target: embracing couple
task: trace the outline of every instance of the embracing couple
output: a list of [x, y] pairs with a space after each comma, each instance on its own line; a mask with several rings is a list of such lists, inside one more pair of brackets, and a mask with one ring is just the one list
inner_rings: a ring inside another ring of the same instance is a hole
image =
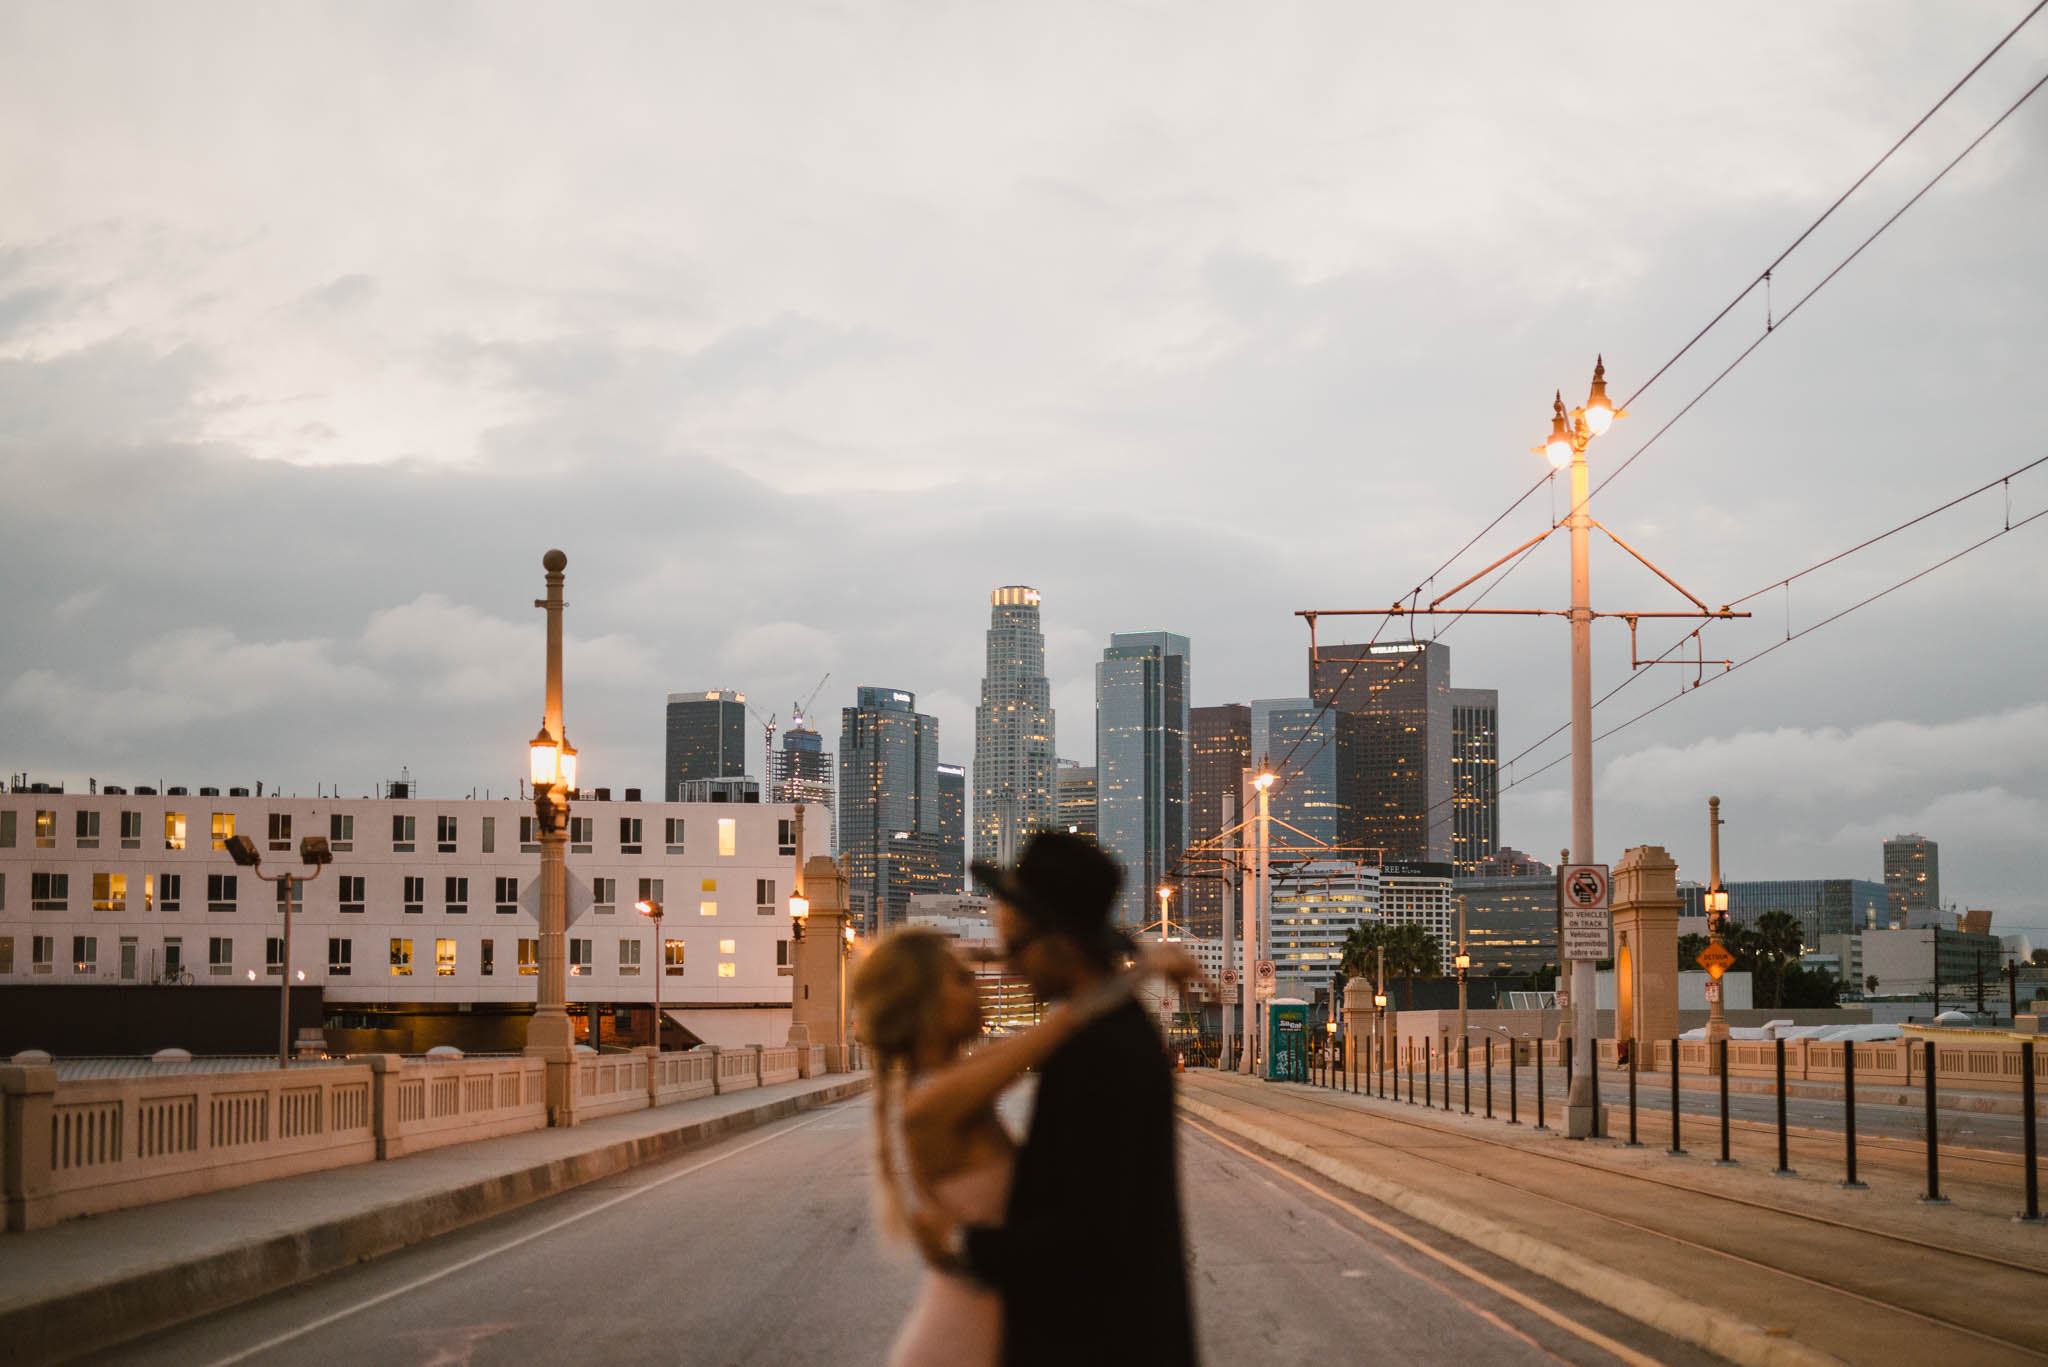
[[[875, 1128], [880, 1206], [885, 1226], [913, 1238], [929, 1267], [919, 1299], [891, 1351], [890, 1367], [1056, 1364], [1193, 1364], [1195, 1353], [1178, 1192], [1172, 1073], [1158, 1029], [1133, 995], [1139, 980], [1155, 972], [1186, 981], [1197, 970], [1179, 950], [1157, 945], [1132, 966], [1133, 946], [1110, 922], [1120, 870], [1096, 845], [1063, 832], [1036, 835], [1012, 870], [976, 862], [973, 875], [992, 893], [1009, 973], [1024, 978], [1039, 998], [1055, 1003], [1030, 1031], [984, 1043], [975, 974], [940, 934], [911, 928], [884, 939], [863, 964], [853, 985], [862, 1036], [876, 1056]], [[1017, 1149], [997, 1117], [997, 1099], [1025, 1070], [1040, 1074], [1026, 1141]]]

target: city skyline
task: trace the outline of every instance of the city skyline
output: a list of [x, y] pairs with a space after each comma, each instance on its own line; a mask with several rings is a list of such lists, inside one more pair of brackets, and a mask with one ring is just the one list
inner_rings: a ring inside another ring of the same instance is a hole
[[[650, 700], [663, 690], [725, 680], [756, 698], [802, 697], [831, 669], [821, 711], [848, 703], [854, 680], [905, 679], [954, 739], [970, 734], [985, 589], [1030, 582], [1058, 605], [1045, 640], [1053, 709], [1084, 719], [1098, 643], [1136, 624], [1174, 622], [1204, 656], [1195, 705], [1298, 694], [1303, 608], [1380, 606], [1410, 593], [1541, 474], [1550, 394], [1580, 392], [1596, 352], [1634, 413], [1593, 455], [1602, 489], [1595, 515], [1711, 604], [1748, 594], [2031, 460], [2038, 427], [2028, 396], [2048, 347], [2010, 302], [2045, 276], [2038, 113], [2012, 119], [1791, 320], [1785, 311], [2018, 93], [2045, 40], [2027, 30], [1752, 296], [1638, 400], [1629, 398], [1979, 57], [2006, 19], [1887, 7], [1777, 15], [1764, 36], [1737, 14], [1495, 14], [1431, 82], [1385, 54], [1442, 42], [1445, 16], [1315, 11], [1248, 44], [1221, 13], [1191, 12], [1167, 34], [1134, 18], [1037, 17], [1075, 35], [1063, 61], [992, 27], [893, 26], [847, 14], [751, 18], [676, 53], [560, 17], [516, 34], [482, 16], [268, 15], [246, 24], [69, 8], [0, 18], [0, 49], [32, 57], [0, 91], [0, 454], [10, 494], [0, 522], [22, 588], [0, 611], [0, 765], [41, 778], [370, 790], [408, 767], [428, 791], [515, 791], [540, 710], [538, 554], [568, 551], [567, 729], [593, 783], [658, 790]], [[1876, 876], [1881, 839], [1918, 830], [1944, 845], [1944, 898], [2048, 929], [2048, 770], [2038, 523], [1718, 682], [1714, 660], [1746, 657], [1999, 529], [2002, 511], [1982, 499], [1749, 605], [1757, 618], [1706, 631], [1701, 663], [1655, 669], [1594, 715], [1601, 730], [1676, 699], [1595, 748], [1597, 848], [1661, 842], [1691, 875], [1705, 871], [1705, 795], [1723, 796], [1725, 877]], [[1564, 720], [1564, 630], [1551, 618], [1450, 624], [1462, 679], [1502, 685], [1500, 839], [1552, 859], [1566, 826], [1561, 742], [1507, 762]], [[1574, 23], [1609, 34], [1608, 60], [1583, 90], [1528, 100], [1527, 63]], [[1544, 489], [1421, 593], [1424, 602], [1542, 529], [1557, 504]], [[1595, 604], [1645, 607], [1669, 591], [1612, 546], [1595, 547]], [[1557, 608], [1566, 568], [1546, 544], [1487, 605]], [[919, 92], [972, 59], [986, 91], [936, 127]], [[1627, 628], [1595, 626], [1595, 696], [1630, 676]], [[1663, 427], [1769, 320], [1769, 341], [1665, 435]], [[483, 53], [461, 110], [446, 106], [445, 63]], [[2039, 470], [2010, 485], [2015, 523], [2048, 499]], [[731, 74], [767, 69], [789, 84], [766, 102]], [[306, 53], [275, 100], [272, 50]], [[81, 177], [63, 148], [92, 147], [104, 173]], [[819, 161], [820, 138], [852, 129], [847, 157]], [[649, 115], [549, 118], [551, 104]], [[290, 111], [351, 109], [345, 128]], [[1070, 61], [1116, 79], [1061, 81]]]

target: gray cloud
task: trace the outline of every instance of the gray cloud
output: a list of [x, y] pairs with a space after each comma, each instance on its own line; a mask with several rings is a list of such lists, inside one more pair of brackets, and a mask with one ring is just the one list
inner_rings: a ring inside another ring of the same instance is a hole
[[[1092, 755], [1091, 665], [1110, 631], [1159, 627], [1191, 635], [1198, 703], [1304, 691], [1303, 608], [1381, 605], [1406, 592], [1533, 479], [1552, 388], [1577, 398], [1596, 350], [1629, 393], [2011, 22], [1996, 6], [1777, 14], [1765, 33], [1739, 14], [1310, 9], [1248, 30], [1237, 9], [1055, 6], [1010, 13], [763, 12], [708, 26], [655, 7], [606, 27], [563, 13], [278, 11], [227, 26], [144, 12], [120, 45], [90, 9], [0, 19], [0, 48], [33, 57], [0, 94], [0, 524], [11, 572], [0, 610], [0, 751], [37, 774], [369, 786], [405, 764], [435, 792], [514, 784], [540, 701], [539, 552], [570, 552], [570, 725], [591, 772], [620, 787], [658, 782], [661, 693], [725, 682], [782, 712], [832, 670], [814, 717], [829, 734], [858, 683], [908, 686], [941, 712], [948, 759], [969, 759], [988, 587], [1026, 581], [1044, 590], [1062, 754]], [[1745, 593], [2033, 456], [2047, 350], [2027, 304], [2048, 276], [2041, 124], [2017, 118], [1600, 496], [1597, 515], [1712, 602]], [[1940, 840], [1955, 895], [2048, 927], [2048, 869], [2024, 826], [2043, 801], [2041, 747], [1999, 742], [2039, 712], [2048, 597], [2032, 528], [1662, 711], [1600, 746], [1602, 838], [1664, 842], [1697, 869], [1704, 795], [1717, 790], [1756, 836], [1747, 869], [1872, 877], [1878, 831], [1912, 822]], [[1773, 278], [1774, 319], [2009, 97], [2048, 50], [2031, 32]], [[1554, 623], [1471, 619], [1446, 631], [1459, 682], [1500, 686], [1510, 754], [1563, 720], [1565, 639]], [[1795, 630], [1996, 528], [2004, 500], [1979, 502], [1793, 588]], [[1653, 389], [1594, 456], [1611, 471], [1763, 327], [1758, 297]], [[1565, 828], [1561, 766], [1507, 795], [1507, 839], [1552, 851]], [[1529, 77], [1573, 30], [1609, 34], [1609, 61], [1532, 99]], [[1785, 595], [1708, 634], [1710, 655], [1740, 658], [1785, 634]], [[1545, 490], [1433, 586], [1432, 594], [1547, 524], [1559, 499]], [[1602, 605], [1663, 605], [1669, 590], [1605, 549], [1594, 582]], [[1542, 550], [1488, 605], [1558, 606], [1563, 547]], [[1617, 720], [1678, 690], [1683, 670], [1654, 670], [1601, 712]], [[1599, 629], [1599, 688], [1628, 673], [1624, 628]], [[2046, 470], [2013, 484], [2016, 513], [2048, 505]]]

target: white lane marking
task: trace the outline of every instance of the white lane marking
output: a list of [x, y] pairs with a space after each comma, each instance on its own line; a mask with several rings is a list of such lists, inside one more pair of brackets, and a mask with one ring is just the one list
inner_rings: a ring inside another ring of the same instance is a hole
[[209, 1367], [228, 1367], [454, 1274], [655, 1189], [825, 1119], [832, 1112], [828, 1109], [817, 1115], [623, 1193], [594, 1206], [393, 1289], [360, 1302], [215, 1361]]
[[1455, 1271], [1633, 1367], [1665, 1367], [1659, 1360], [1640, 1352], [1556, 1310], [1369, 1213], [1196, 1122], [1181, 1115], [1182, 1124], [1297, 1185], [1401, 1243]]

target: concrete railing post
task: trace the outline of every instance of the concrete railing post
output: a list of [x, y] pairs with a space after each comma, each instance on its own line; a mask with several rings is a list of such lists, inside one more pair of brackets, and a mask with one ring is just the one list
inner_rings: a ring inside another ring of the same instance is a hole
[[0, 1065], [0, 1161], [0, 1194], [4, 1194], [6, 1230], [20, 1232], [54, 1224], [51, 1164], [51, 1141], [56, 1075], [53, 1067], [34, 1065]]
[[722, 1065], [723, 1048], [715, 1045], [702, 1046], [711, 1056], [710, 1072], [712, 1077], [714, 1094], [719, 1094], [726, 1091]]
[[757, 1087], [765, 1084], [765, 1076], [763, 1055], [765, 1046], [758, 1044], [748, 1046], [752, 1056], [754, 1082]]
[[402, 1144], [396, 1143], [400, 1139], [398, 1093], [404, 1059], [398, 1054], [378, 1054], [358, 1057], [357, 1061], [367, 1064], [371, 1070], [372, 1120], [376, 1159], [384, 1160], [402, 1153]]
[[635, 1051], [646, 1058], [646, 1079], [647, 1104], [651, 1108], [657, 1104], [657, 1098], [660, 1085], [661, 1060], [661, 1049], [657, 1046], [640, 1046]]

